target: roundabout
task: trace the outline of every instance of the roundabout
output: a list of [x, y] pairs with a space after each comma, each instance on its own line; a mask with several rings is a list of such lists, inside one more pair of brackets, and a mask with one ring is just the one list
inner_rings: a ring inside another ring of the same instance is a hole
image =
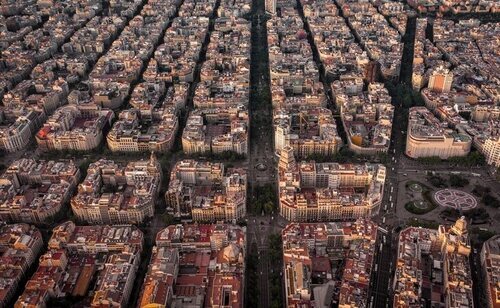
[[267, 170], [267, 166], [265, 164], [261, 163], [260, 163], [256, 165], [255, 164], [255, 168], [259, 171], [263, 171]]
[[457, 210], [464, 211], [472, 209], [477, 206], [477, 201], [471, 194], [459, 190], [451, 189], [443, 189], [434, 193], [434, 199], [438, 205], [446, 207], [450, 207]]

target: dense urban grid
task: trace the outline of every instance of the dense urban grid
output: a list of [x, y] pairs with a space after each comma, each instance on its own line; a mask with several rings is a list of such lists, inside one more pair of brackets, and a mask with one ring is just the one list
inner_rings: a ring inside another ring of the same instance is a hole
[[88, 0], [6, 0], [0, 4], [0, 307], [33, 308], [56, 307], [227, 308], [231, 307], [314, 308], [500, 307], [500, 2], [493, 0]]

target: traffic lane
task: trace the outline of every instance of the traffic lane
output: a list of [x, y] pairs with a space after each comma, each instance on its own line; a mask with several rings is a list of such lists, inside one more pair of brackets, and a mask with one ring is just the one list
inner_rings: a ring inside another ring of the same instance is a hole
[[[385, 244], [383, 239], [385, 234], [379, 235], [379, 236], [377, 243], [376, 264], [377, 264], [375, 273], [375, 265], [373, 268], [376, 279], [373, 286], [375, 287], [372, 292], [373, 299], [374, 299], [372, 307], [386, 307], [389, 298], [390, 282], [390, 275], [392, 263], [391, 244], [390, 235], [386, 234], [385, 237]], [[382, 250], [379, 249], [381, 243], [382, 245]]]

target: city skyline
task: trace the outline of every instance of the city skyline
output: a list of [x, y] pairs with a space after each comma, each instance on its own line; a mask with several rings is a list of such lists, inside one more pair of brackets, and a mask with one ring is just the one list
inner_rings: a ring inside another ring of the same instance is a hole
[[248, 307], [279, 308], [500, 307], [500, 172], [500, 4], [493, 0], [114, 0], [58, 1], [11, 0], [0, 2], [0, 258], [0, 307], [32, 308], [45, 307], [237, 308]]

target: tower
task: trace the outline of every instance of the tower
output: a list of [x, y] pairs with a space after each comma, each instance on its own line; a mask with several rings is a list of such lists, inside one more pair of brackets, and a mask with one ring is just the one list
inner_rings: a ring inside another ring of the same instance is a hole
[[468, 233], [467, 228], [468, 226], [467, 221], [466, 221], [464, 216], [463, 216], [459, 218], [452, 227], [451, 230], [452, 230], [454, 234], [461, 236], [465, 235]]
[[281, 150], [279, 162], [278, 166], [279, 170], [290, 170], [295, 168], [296, 166], [296, 161], [295, 161], [293, 148], [289, 146], [286, 146]]

